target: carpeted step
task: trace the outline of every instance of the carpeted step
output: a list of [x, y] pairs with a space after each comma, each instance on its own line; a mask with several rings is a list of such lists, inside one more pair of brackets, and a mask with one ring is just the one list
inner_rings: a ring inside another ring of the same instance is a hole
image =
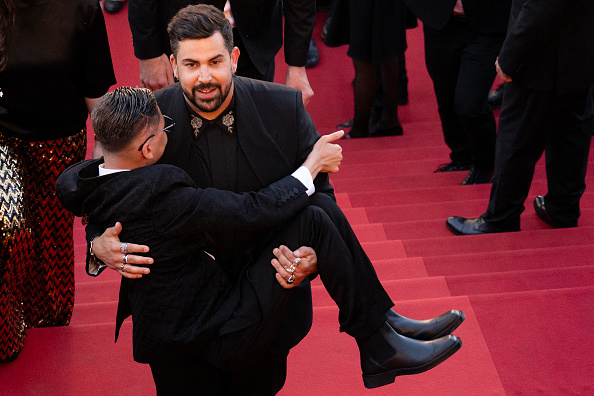
[[115, 323], [117, 308], [117, 298], [114, 300], [104, 300], [100, 302], [90, 303], [84, 303], [78, 304], [75, 302], [71, 321], [71, 325], [85, 325], [103, 323]]
[[[447, 227], [445, 223], [447, 218], [444, 216], [443, 218], [435, 219], [382, 224], [387, 238], [397, 240], [424, 238], [445, 237], [454, 235]], [[525, 212], [521, 217], [521, 227], [522, 231], [531, 231], [547, 229], [553, 228], [540, 220], [535, 213]], [[367, 230], [375, 230], [373, 235], [380, 234], [380, 231], [372, 228], [370, 224], [363, 226], [354, 226], [354, 229], [364, 238], [371, 238], [373, 234], [367, 235]], [[580, 228], [594, 226], [594, 217], [590, 216], [585, 216], [580, 221]], [[589, 214], [594, 214], [594, 209], [588, 210]], [[477, 213], [472, 217], [478, 217]], [[360, 230], [359, 227], [365, 227]]]
[[413, 239], [401, 241], [406, 250], [407, 256], [412, 257], [418, 256], [423, 257], [438, 256], [501, 251], [532, 249], [543, 247], [575, 246], [590, 245], [594, 239], [594, 227], [579, 227], [563, 229], [547, 229], [543, 230], [488, 234], [469, 236], [451, 236], [436, 238]]
[[[448, 255], [404, 258], [388, 260], [378, 260], [372, 261], [380, 279], [399, 279], [414, 276], [449, 276], [516, 271], [523, 271], [583, 266], [594, 266], [594, 244], [582, 244], [584, 245], [568, 246], [524, 248], [509, 250], [479, 252], [463, 254], [452, 254]], [[403, 270], [410, 268], [410, 271]]]
[[504, 272], [449, 276], [445, 277], [449, 292], [453, 295], [469, 295], [519, 292], [537, 290], [558, 289], [594, 286], [594, 265], [588, 266], [570, 267]]
[[98, 324], [87, 326], [76, 326], [29, 329], [27, 333], [27, 341], [17, 360], [11, 363], [3, 364], [0, 369], [0, 393], [7, 395], [35, 395], [54, 396], [155, 395], [156, 393], [149, 366], [134, 362], [132, 356], [131, 323], [125, 321], [118, 342], [114, 343], [114, 323]]
[[[594, 286], [594, 265], [586, 266], [543, 269], [462, 275], [444, 276], [434, 276], [421, 278], [401, 279], [382, 279], [382, 285], [393, 301], [401, 301], [469, 295], [505, 293]], [[336, 305], [323, 286], [321, 280], [317, 279], [312, 282], [313, 303], [315, 307], [330, 306]]]
[[[438, 277], [416, 278], [397, 280], [388, 280], [382, 279], [382, 285], [393, 301], [401, 301], [452, 297], [446, 281], [445, 277], [436, 276]], [[336, 305], [327, 292], [320, 280], [316, 278], [312, 283], [312, 295], [314, 307], [335, 307]]]
[[[341, 166], [353, 167], [376, 162], [380, 163], [393, 162], [406, 162], [430, 159], [442, 159], [448, 156], [449, 152], [448, 148], [441, 142], [433, 146], [427, 143], [421, 147], [408, 147], [400, 145], [397, 147], [363, 150], [352, 150], [339, 143], [343, 149], [343, 158]], [[336, 175], [346, 176], [351, 177], [348, 172], [338, 172]]]
[[523, 395], [588, 395], [594, 393], [594, 385], [592, 378], [594, 362], [590, 355], [594, 349], [594, 339], [591, 335], [591, 330], [594, 326], [594, 287], [577, 288], [498, 294], [490, 294], [469, 296], [470, 301], [500, 378], [508, 394]]
[[[441, 365], [425, 373], [418, 375], [397, 377], [394, 384], [370, 390], [365, 389], [362, 382], [358, 351], [354, 340], [346, 334], [339, 332], [337, 321], [338, 309], [329, 307], [314, 308], [314, 323], [312, 329], [306, 338], [292, 350], [289, 358], [287, 383], [278, 396], [287, 396], [299, 394], [313, 394], [334, 396], [343, 395], [405, 395], [409, 396], [424, 395], [506, 395], [491, 359], [488, 346], [483, 338], [480, 324], [467, 297], [448, 297], [444, 298], [397, 302], [396, 310], [403, 315], [418, 319], [423, 319], [435, 316], [454, 308], [462, 309], [467, 315], [467, 319], [455, 333], [463, 342], [462, 349]], [[317, 353], [323, 349], [324, 353]]]
[[[403, 205], [412, 204], [429, 203], [440, 204], [444, 202], [460, 202], [463, 209], [463, 202], [477, 200], [484, 200], [486, 208], [492, 184], [468, 185], [467, 186], [457, 185], [449, 187], [428, 187], [401, 189], [388, 189], [381, 191], [366, 191], [363, 189], [358, 192], [353, 192], [347, 193], [338, 191], [336, 196], [346, 194], [350, 203], [350, 207], [369, 207]], [[531, 206], [532, 200], [536, 195], [546, 193], [546, 180], [534, 181], [527, 197], [527, 201]], [[587, 207], [594, 207], [594, 193], [586, 191], [583, 195], [581, 204]]]
[[331, 175], [330, 180], [336, 191], [342, 193], [352, 193], [374, 191], [409, 189], [414, 189], [426, 186], [441, 187], [446, 187], [459, 185], [469, 172], [465, 171], [441, 173], [436, 173], [424, 171], [419, 171], [419, 173], [413, 173], [386, 175], [382, 172], [380, 177], [376, 174], [370, 175], [364, 175], [356, 177], [339, 177], [340, 172], [335, 175]]

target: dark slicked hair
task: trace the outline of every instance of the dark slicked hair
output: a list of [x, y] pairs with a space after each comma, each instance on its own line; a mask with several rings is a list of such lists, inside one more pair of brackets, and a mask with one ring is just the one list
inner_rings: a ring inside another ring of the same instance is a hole
[[121, 87], [105, 94], [98, 101], [91, 114], [91, 118], [96, 140], [100, 142], [105, 151], [118, 152], [126, 148], [146, 127], [158, 125], [160, 120], [157, 102], [153, 94], [149, 89], [133, 87]]
[[222, 34], [226, 48], [230, 54], [234, 47], [232, 27], [222, 11], [211, 5], [200, 4], [196, 5], [190, 5], [180, 10], [172, 19], [169, 24], [167, 29], [170, 39], [170, 46], [176, 59], [179, 48], [179, 41], [187, 39], [205, 39], [211, 37], [218, 31]]

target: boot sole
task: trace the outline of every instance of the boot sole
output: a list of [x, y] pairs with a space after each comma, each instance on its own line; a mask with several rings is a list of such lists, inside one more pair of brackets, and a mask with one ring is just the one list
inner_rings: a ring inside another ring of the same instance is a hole
[[369, 389], [384, 386], [394, 382], [397, 376], [418, 374], [430, 370], [446, 360], [459, 350], [462, 346], [462, 342], [459, 338], [456, 343], [443, 353], [431, 361], [419, 366], [415, 367], [402, 368], [396, 369], [383, 373], [371, 375], [363, 375], [364, 386]]

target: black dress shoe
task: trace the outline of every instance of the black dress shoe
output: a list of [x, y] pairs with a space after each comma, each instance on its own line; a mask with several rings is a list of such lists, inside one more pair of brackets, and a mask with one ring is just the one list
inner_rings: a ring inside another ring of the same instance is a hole
[[469, 170], [471, 169], [471, 165], [466, 164], [459, 161], [453, 160], [449, 163], [446, 163], [439, 165], [437, 169], [433, 172], [436, 173], [445, 172], [460, 171]]
[[364, 386], [368, 388], [374, 388], [386, 385], [394, 382], [396, 376], [422, 373], [440, 364], [459, 350], [462, 345], [461, 340], [455, 336], [450, 335], [431, 341], [421, 341], [405, 337], [397, 333], [386, 321], [375, 334], [363, 341], [356, 340], [359, 347]]
[[115, 14], [119, 12], [123, 7], [125, 0], [105, 0], [103, 7], [105, 11], [106, 12], [110, 14]]
[[539, 219], [548, 224], [554, 228], [561, 228], [563, 227], [559, 222], [552, 218], [546, 210], [544, 196], [538, 195], [533, 202], [534, 209]]
[[452, 310], [434, 318], [427, 320], [413, 320], [400, 315], [391, 309], [386, 312], [387, 322], [395, 331], [401, 335], [418, 340], [433, 340], [451, 334], [465, 319], [465, 315], [462, 311], [456, 310]]
[[488, 171], [478, 167], [472, 166], [469, 173], [466, 178], [462, 181], [461, 185], [470, 185], [491, 183], [493, 178], [493, 171]]
[[502, 103], [503, 96], [504, 84], [500, 84], [497, 89], [493, 90], [490, 91], [488, 95], [488, 103], [491, 107], [495, 109], [499, 109], [501, 107]]
[[518, 231], [520, 230], [505, 230], [499, 229], [485, 222], [482, 217], [469, 219], [462, 217], [455, 216], [447, 219], [446, 222], [447, 227], [456, 235], [476, 235], [490, 233]]
[[319, 52], [315, 43], [314, 39], [312, 38], [309, 45], [308, 54], [305, 67], [307, 68], [311, 68], [316, 66], [319, 62]]

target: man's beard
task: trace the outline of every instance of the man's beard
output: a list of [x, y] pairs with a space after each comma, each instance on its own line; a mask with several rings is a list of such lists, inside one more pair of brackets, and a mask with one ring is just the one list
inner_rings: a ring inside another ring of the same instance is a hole
[[[192, 104], [202, 112], [213, 112], [219, 109], [224, 102], [227, 98], [230, 92], [231, 84], [227, 86], [225, 91], [223, 92], [220, 85], [215, 83], [210, 83], [208, 84], [200, 84], [193, 87], [191, 93], [184, 90], [184, 94]], [[204, 100], [197, 98], [196, 91], [207, 89], [211, 88], [215, 88], [221, 93], [210, 99]]]

